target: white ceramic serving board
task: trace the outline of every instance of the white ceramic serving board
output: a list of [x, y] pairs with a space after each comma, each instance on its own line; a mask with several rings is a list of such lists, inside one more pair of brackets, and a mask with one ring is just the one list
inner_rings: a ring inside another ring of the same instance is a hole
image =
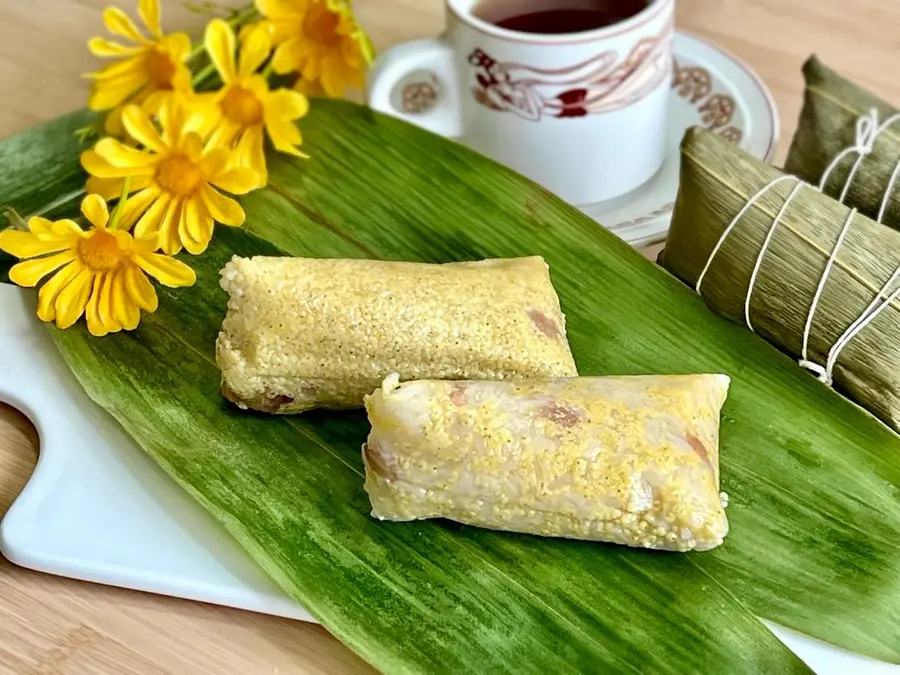
[[[46, 330], [34, 316], [34, 293], [0, 283], [0, 400], [24, 412], [39, 432], [41, 446], [38, 464], [31, 480], [0, 523], [0, 551], [17, 565], [61, 576], [310, 621], [315, 621], [302, 607], [285, 596], [211, 518], [179, 488], [136, 445], [107, 413], [88, 398], [57, 352]], [[853, 655], [773, 625], [774, 632], [815, 670], [822, 675], [865, 675], [900, 674], [900, 668]]]

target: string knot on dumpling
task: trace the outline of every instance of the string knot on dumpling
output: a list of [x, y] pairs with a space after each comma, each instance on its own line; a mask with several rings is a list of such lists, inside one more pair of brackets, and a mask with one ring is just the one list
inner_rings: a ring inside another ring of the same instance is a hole
[[[855, 140], [854, 144], [846, 148], [837, 155], [824, 171], [818, 187], [820, 192], [824, 192], [832, 173], [843, 161], [847, 156], [855, 152], [857, 156], [847, 175], [838, 200], [843, 204], [859, 169], [865, 158], [873, 153], [875, 145], [880, 135], [894, 124], [900, 121], [900, 114], [895, 114], [887, 118], [884, 122], [880, 122], [878, 110], [874, 107], [857, 119], [855, 127]], [[877, 217], [876, 222], [881, 223], [887, 206], [897, 180], [900, 176], [900, 161], [898, 161], [887, 185]]]
[[801, 359], [797, 362], [801, 367], [816, 375], [818, 380], [830, 387], [832, 386], [833, 382], [831, 375], [827, 372], [826, 368], [814, 362], [805, 359]]
[[869, 112], [859, 117], [856, 123], [856, 138], [855, 149], [861, 155], [865, 155], [871, 153], [878, 136], [878, 110], [872, 107]]

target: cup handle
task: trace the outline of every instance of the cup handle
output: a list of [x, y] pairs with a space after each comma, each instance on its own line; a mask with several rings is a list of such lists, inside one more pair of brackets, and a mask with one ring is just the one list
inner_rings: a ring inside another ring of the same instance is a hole
[[[462, 135], [459, 90], [455, 69], [453, 48], [441, 39], [424, 39], [395, 46], [380, 55], [373, 65], [369, 75], [367, 90], [367, 100], [371, 108], [406, 121], [446, 137], [457, 138]], [[423, 71], [423, 81], [407, 84], [399, 96], [394, 91], [403, 78], [417, 71]]]

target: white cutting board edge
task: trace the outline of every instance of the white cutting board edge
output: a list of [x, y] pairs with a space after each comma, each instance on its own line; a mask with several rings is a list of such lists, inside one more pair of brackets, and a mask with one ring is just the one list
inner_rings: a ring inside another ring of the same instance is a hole
[[[33, 422], [41, 440], [38, 465], [25, 488], [0, 522], [0, 552], [13, 563], [42, 572], [91, 582], [313, 622], [313, 618], [304, 608], [286, 596], [214, 520], [180, 488], [129, 438], [109, 414], [91, 401], [63, 361], [46, 330], [34, 316], [35, 293], [0, 283], [0, 400], [23, 412]], [[874, 661], [766, 622], [776, 635], [820, 675], [900, 675], [900, 666]]]

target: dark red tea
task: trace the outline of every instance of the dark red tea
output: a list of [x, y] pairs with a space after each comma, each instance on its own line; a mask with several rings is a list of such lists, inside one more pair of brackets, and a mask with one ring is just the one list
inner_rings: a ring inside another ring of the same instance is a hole
[[483, 0], [477, 6], [474, 12], [476, 16], [501, 28], [530, 34], [566, 34], [583, 32], [614, 25], [634, 16], [646, 8], [652, 0]]

